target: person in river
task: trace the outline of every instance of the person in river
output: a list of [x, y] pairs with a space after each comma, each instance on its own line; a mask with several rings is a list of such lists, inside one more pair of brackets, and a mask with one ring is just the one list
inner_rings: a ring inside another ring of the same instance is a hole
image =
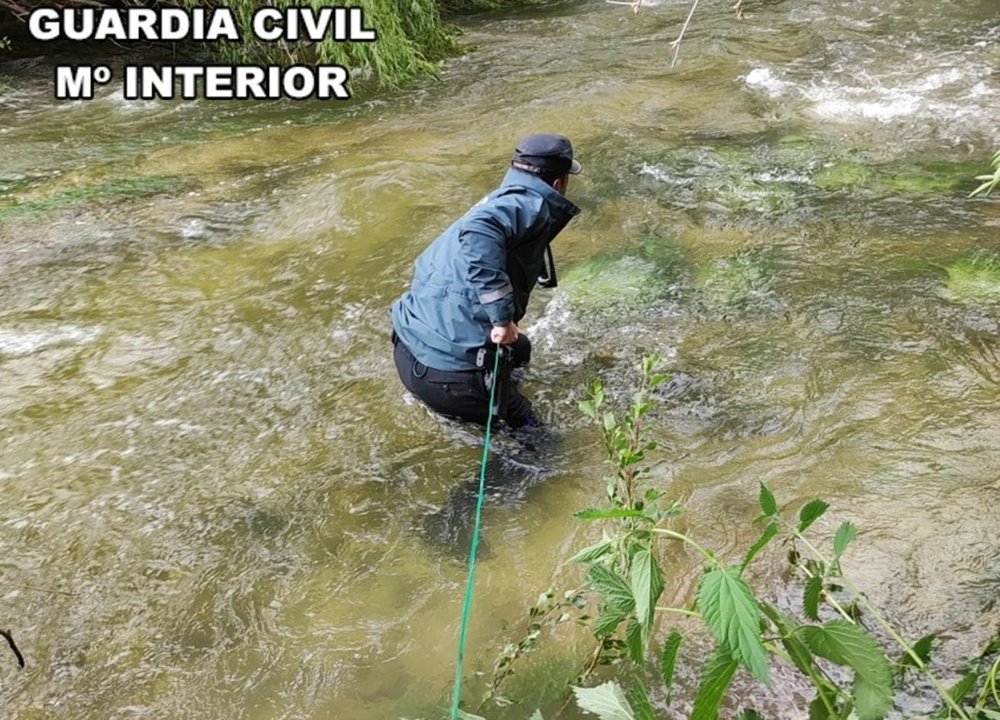
[[581, 173], [569, 139], [561, 135], [537, 134], [523, 138], [517, 145], [509, 168], [499, 187], [482, 199], [434, 240], [417, 259], [411, 286], [391, 307], [394, 360], [401, 381], [409, 391], [437, 413], [485, 425], [490, 412], [490, 392], [493, 381], [494, 353], [500, 348], [502, 356], [497, 414], [511, 429], [539, 424], [531, 403], [510, 380], [510, 369], [527, 366], [531, 355], [531, 342], [518, 328], [535, 284], [554, 288], [556, 277], [550, 244], [580, 209], [566, 197], [570, 175]]

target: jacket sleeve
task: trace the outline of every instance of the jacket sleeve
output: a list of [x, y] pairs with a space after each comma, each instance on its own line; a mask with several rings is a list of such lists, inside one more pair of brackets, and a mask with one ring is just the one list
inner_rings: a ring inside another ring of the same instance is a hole
[[514, 320], [515, 309], [512, 285], [506, 271], [506, 258], [508, 242], [517, 232], [519, 211], [517, 204], [502, 196], [473, 209], [465, 220], [459, 234], [459, 246], [467, 273], [466, 282], [475, 292], [493, 326], [503, 326]]

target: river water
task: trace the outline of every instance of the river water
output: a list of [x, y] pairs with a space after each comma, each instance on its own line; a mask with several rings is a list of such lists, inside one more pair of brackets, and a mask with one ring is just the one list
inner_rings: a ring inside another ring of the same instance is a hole
[[[659, 442], [651, 481], [687, 505], [683, 529], [733, 561], [754, 538], [758, 481], [767, 482], [789, 514], [817, 495], [832, 505], [815, 530], [821, 542], [845, 519], [860, 527], [844, 569], [910, 638], [943, 629], [942, 673], [979, 648], [998, 622], [1000, 586], [1000, 292], [994, 283], [959, 286], [948, 268], [1000, 251], [1000, 203], [967, 197], [1000, 141], [1000, 9], [995, 0], [862, 3], [845, 0], [750, 2], [740, 20], [721, 2], [698, 8], [671, 69], [672, 46], [689, 8], [673, 1], [641, 8], [567, 2], [462, 21], [470, 52], [447, 63], [440, 79], [370, 100], [319, 103], [129, 102], [111, 86], [89, 102], [51, 100], [51, 58], [0, 64], [13, 87], [0, 100], [0, 627], [11, 628], [28, 664], [0, 654], [2, 715], [22, 719], [443, 718], [451, 687], [465, 573], [468, 505], [456, 492], [476, 477], [482, 434], [437, 420], [405, 397], [390, 360], [387, 309], [409, 281], [413, 259], [435, 234], [497, 183], [518, 136], [539, 130], [567, 133], [586, 169], [568, 191], [584, 211], [555, 242], [563, 287], [536, 291], [524, 327], [537, 344], [526, 386], [552, 431], [529, 446], [501, 437], [490, 476], [503, 486], [488, 503], [466, 663], [466, 696], [474, 707], [500, 646], [517, 638], [528, 607], [550, 585], [569, 589], [581, 578], [562, 561], [601, 532], [570, 517], [604, 495], [597, 435], [574, 408], [585, 384], [602, 375], [615, 402], [627, 401], [641, 355], [657, 350], [673, 378], [659, 394], [650, 429]], [[483, 712], [491, 718], [527, 718], [538, 703], [554, 718], [559, 689], [589, 649], [585, 637], [563, 630], [508, 688], [522, 704]], [[740, 691], [771, 717], [805, 718], [802, 689], [790, 682]], [[697, 558], [664, 546], [669, 601], [686, 603], [700, 570]], [[760, 562], [761, 592], [771, 598], [785, 594], [779, 551]], [[930, 699], [917, 686], [898, 702], [914, 714]], [[699, 655], [692, 648], [680, 695], [688, 702]]]

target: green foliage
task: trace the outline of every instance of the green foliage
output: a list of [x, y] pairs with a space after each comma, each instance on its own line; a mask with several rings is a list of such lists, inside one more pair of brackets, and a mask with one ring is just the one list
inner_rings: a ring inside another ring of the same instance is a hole
[[718, 645], [706, 662], [702, 672], [701, 680], [692, 710], [691, 720], [716, 720], [720, 706], [739, 664], [722, 645]]
[[856, 673], [852, 695], [858, 720], [878, 720], [884, 717], [892, 705], [893, 693], [893, 680], [891, 664], [876, 640], [856, 624], [842, 620], [828, 622], [821, 626], [810, 626], [802, 629], [802, 638], [814, 654], [828, 659], [835, 663], [851, 668]]
[[818, 519], [822, 516], [829, 507], [826, 502], [817, 499], [809, 502], [801, 510], [799, 516], [798, 532], [804, 532]]
[[838, 529], [834, 539], [834, 547], [835, 557], [838, 558], [845, 552], [848, 546], [857, 534], [857, 528], [849, 522], [845, 522]]
[[644, 639], [648, 640], [652, 629], [656, 603], [664, 589], [664, 581], [659, 564], [648, 549], [642, 548], [632, 556], [630, 572], [630, 584], [635, 604], [635, 615], [641, 627]]
[[588, 585], [600, 595], [605, 607], [621, 613], [623, 617], [635, 607], [635, 601], [631, 589], [625, 579], [612, 569], [600, 564], [592, 564], [588, 574]]
[[[821, 551], [804, 535], [830, 509], [820, 498], [807, 501], [790, 520], [782, 516], [775, 495], [762, 483], [759, 488], [761, 535], [744, 553], [740, 564], [729, 564], [694, 539], [667, 526], [682, 511], [650, 480], [646, 454], [656, 447], [646, 436], [645, 420], [652, 407], [650, 391], [667, 378], [657, 371], [658, 357], [643, 358], [640, 387], [625, 410], [609, 408], [602, 382], [594, 381], [579, 408], [593, 422], [601, 436], [610, 473], [604, 480], [607, 508], [590, 508], [576, 514], [577, 519], [604, 524], [603, 538], [573, 555], [569, 561], [586, 566], [586, 588], [565, 595], [573, 602], [554, 603], [551, 589], [530, 612], [528, 633], [520, 645], [508, 645], [494, 675], [494, 691], [509, 672], [514, 660], [533, 649], [542, 629], [556, 622], [539, 620], [557, 613], [560, 623], [574, 612], [581, 613], [576, 621], [591, 631], [597, 645], [573, 683], [578, 707], [605, 720], [651, 720], [654, 716], [647, 689], [640, 681], [657, 624], [675, 613], [701, 620], [717, 643], [703, 665], [690, 716], [691, 720], [716, 720], [735, 675], [741, 666], [762, 683], [770, 682], [770, 661], [777, 656], [790, 663], [813, 687], [815, 695], [809, 706], [809, 720], [883, 720], [892, 709], [896, 685], [906, 668], [916, 668], [941, 696], [940, 719], [991, 720], [1000, 710], [1000, 637], [970, 663], [962, 680], [948, 689], [928, 670], [934, 635], [925, 636], [911, 646], [843, 575], [840, 561], [859, 532], [851, 522], [841, 523], [832, 539], [832, 554]], [[756, 593], [744, 579], [744, 571], [757, 556], [778, 539], [792, 547], [789, 557], [803, 588], [802, 617], [782, 611]], [[657, 606], [667, 582], [658, 559], [657, 544], [676, 541], [697, 552], [705, 562], [694, 609]], [[670, 704], [683, 632], [675, 626], [669, 631], [654, 665]], [[627, 693], [614, 681], [590, 689], [582, 686], [598, 665], [616, 665], [632, 679]], [[903, 651], [898, 664], [890, 661], [879, 639], [859, 620], [876, 623]], [[852, 675], [849, 688], [829, 674], [830, 663], [848, 668]], [[749, 720], [761, 718], [755, 710], [744, 709], [739, 717]], [[583, 611], [594, 601], [597, 605], [596, 620]]]
[[594, 688], [574, 687], [573, 691], [576, 697], [577, 704], [582, 710], [596, 715], [602, 720], [638, 720], [635, 715], [625, 695], [617, 684], [612, 682], [607, 682]]
[[[254, 11], [260, 6], [259, 0], [227, 0], [226, 5], [232, 10], [244, 40], [240, 43], [218, 43], [214, 49], [222, 61], [237, 64], [255, 63], [289, 65], [300, 63], [338, 64], [350, 68], [352, 79], [370, 80], [382, 88], [395, 88], [419, 76], [435, 72], [436, 62], [456, 50], [453, 34], [442, 22], [435, 0], [410, 0], [405, 5], [393, 0], [358, 0], [351, 5], [363, 8], [365, 27], [376, 30], [377, 42], [338, 42], [328, 37], [319, 43], [301, 42], [265, 42], [255, 39], [251, 31], [251, 22]], [[277, 7], [310, 6], [316, 9], [344, 6], [329, 0], [276, 0], [270, 4]], [[203, 0], [180, 0], [180, 4], [205, 6]]]
[[991, 163], [994, 169], [994, 173], [977, 176], [976, 179], [983, 183], [970, 193], [970, 197], [978, 195], [990, 195], [1000, 184], [1000, 149], [993, 156]]
[[679, 631], [673, 629], [664, 644], [661, 660], [661, 675], [667, 694], [668, 703], [669, 702], [677, 656], [683, 637]]
[[656, 720], [655, 713], [647, 695], [646, 690], [642, 682], [636, 681], [631, 684], [627, 697], [631, 707], [632, 707], [637, 720]]
[[720, 645], [726, 649], [759, 680], [766, 683], [770, 680], [768, 658], [761, 639], [760, 626], [760, 611], [753, 593], [740, 576], [740, 568], [712, 569], [702, 577], [698, 592], [698, 603], [702, 617]]

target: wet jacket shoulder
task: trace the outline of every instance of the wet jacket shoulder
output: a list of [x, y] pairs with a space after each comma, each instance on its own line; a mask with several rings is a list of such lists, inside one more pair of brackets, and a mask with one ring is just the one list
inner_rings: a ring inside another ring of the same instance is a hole
[[530, 294], [541, 271], [546, 247], [579, 211], [575, 205], [539, 178], [527, 173], [511, 169], [499, 188], [485, 197], [439, 236], [417, 259], [411, 288], [392, 307], [392, 317], [394, 330], [419, 362], [438, 370], [465, 370], [475, 368], [475, 352], [487, 342], [491, 327], [519, 321], [525, 313]]

